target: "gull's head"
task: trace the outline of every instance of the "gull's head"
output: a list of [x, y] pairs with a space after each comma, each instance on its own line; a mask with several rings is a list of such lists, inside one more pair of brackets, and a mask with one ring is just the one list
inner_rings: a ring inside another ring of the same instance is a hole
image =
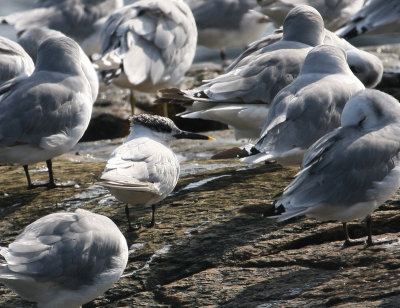
[[374, 55], [362, 50], [358, 49], [351, 49], [346, 51], [347, 55], [347, 61], [352, 71], [363, 84], [368, 88], [373, 88], [381, 81], [383, 73], [383, 66], [382, 62], [379, 58]]
[[295, 41], [303, 43], [312, 46], [316, 46], [322, 44], [325, 34], [324, 23], [322, 18], [319, 12], [314, 8], [310, 6], [304, 5], [299, 5], [294, 8], [289, 12], [284, 21], [283, 26], [283, 40]]
[[210, 140], [214, 140], [214, 138], [203, 135], [184, 131], [178, 128], [171, 119], [164, 117], [156, 115], [142, 114], [131, 116], [130, 120], [131, 124], [130, 134], [127, 140], [129, 140], [140, 137], [148, 137], [166, 143], [168, 143], [176, 139], [191, 139]]
[[78, 44], [73, 40], [65, 36], [66, 37], [50, 37], [44, 40], [39, 46], [37, 52], [36, 66], [36, 70], [44, 70], [57, 72], [61, 72], [65, 74], [71, 74], [82, 73], [81, 64], [81, 57], [80, 48]]
[[342, 48], [334, 46], [328, 45], [320, 45], [313, 48], [307, 55], [304, 61], [300, 74], [309, 73], [321, 73], [332, 74], [342, 72], [346, 72], [351, 73], [350, 69], [346, 60], [347, 59], [346, 52]]
[[394, 97], [378, 90], [366, 89], [359, 92], [352, 96], [345, 106], [342, 113], [341, 122], [341, 127], [350, 126], [356, 126], [364, 130], [372, 130], [383, 127], [387, 125], [395, 123], [400, 124], [400, 104]]

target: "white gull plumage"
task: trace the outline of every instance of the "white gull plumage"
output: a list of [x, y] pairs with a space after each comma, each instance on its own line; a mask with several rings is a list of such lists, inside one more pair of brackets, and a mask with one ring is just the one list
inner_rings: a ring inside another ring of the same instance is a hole
[[96, 62], [99, 71], [103, 71], [107, 80], [111, 81], [118, 86], [145, 92], [153, 92], [163, 87], [177, 85], [191, 65], [194, 57], [197, 39], [197, 33], [195, 21], [189, 7], [181, 0], [141, 0], [115, 11], [106, 21], [102, 31], [103, 40], [102, 47], [102, 57]]
[[242, 159], [247, 162], [260, 162], [266, 160], [276, 160], [283, 164], [300, 164], [304, 154], [315, 141], [340, 125], [340, 115], [348, 99], [357, 92], [364, 89], [363, 85], [351, 71], [346, 61], [346, 54], [341, 48], [327, 45], [319, 45], [310, 51], [305, 60], [298, 78], [279, 92], [274, 99], [271, 105], [270, 110], [259, 139], [256, 144], [251, 150], [251, 156]]
[[400, 42], [400, 2], [397, 0], [371, 0], [366, 1], [365, 6], [357, 12], [347, 24], [335, 32], [340, 36], [350, 41], [354, 44], [359, 46], [391, 44]]
[[262, 12], [268, 16], [275, 23], [277, 27], [281, 26], [287, 13], [297, 5], [308, 5], [313, 7], [318, 10], [324, 20], [326, 28], [333, 31], [344, 25], [348, 21], [352, 18], [355, 13], [363, 6], [365, 0], [334, 0], [336, 1], [328, 0], [257, 0], [262, 9]]
[[106, 291], [120, 278], [126, 266], [128, 259], [128, 247], [124, 237], [116, 225], [108, 218], [79, 208], [73, 213], [56, 213], [45, 216], [28, 225], [24, 230], [8, 248], [0, 246], [0, 253], [6, 261], [0, 262], [0, 282], [16, 292], [24, 299], [38, 303], [39, 307], [44, 308], [60, 307], [65, 308], [78, 307], [92, 300]]
[[40, 0], [35, 2], [35, 8], [21, 12], [17, 12], [7, 16], [0, 17], [0, 22], [13, 25], [20, 33], [32, 27], [44, 27], [59, 31], [70, 37], [86, 48], [84, 52], [91, 52], [96, 51], [97, 47], [93, 49], [92, 45], [84, 41], [92, 39], [91, 36], [98, 33], [99, 25], [98, 23], [100, 19], [108, 15], [116, 9], [123, 6], [123, 0], [58, 0], [54, 1], [46, 0]]
[[[347, 61], [354, 74], [361, 80], [366, 87], [373, 88], [381, 81], [383, 73], [383, 65], [381, 60], [376, 56], [370, 53], [355, 47], [329, 30], [325, 29], [323, 44], [336, 46], [345, 50], [347, 55]], [[282, 30], [278, 29], [272, 34], [258, 40], [250, 44], [248, 48], [237, 57], [226, 70], [228, 72], [240, 66], [242, 66], [252, 62], [255, 58], [267, 50], [266, 47], [282, 39]]]
[[[285, 189], [282, 195], [275, 205], [278, 209], [281, 205], [286, 211], [279, 217], [279, 221], [303, 214], [325, 221], [330, 220], [337, 220], [343, 222], [346, 240], [345, 245], [350, 242], [347, 231], [347, 221], [366, 218], [370, 228], [370, 214], [397, 191], [400, 185], [400, 106], [398, 101], [389, 95], [379, 91], [367, 89], [356, 94], [348, 102], [343, 110], [340, 127], [324, 136], [311, 146], [304, 158], [301, 169], [297, 176]], [[368, 244], [372, 244], [371, 230], [369, 227]]]
[[32, 60], [22, 47], [17, 43], [4, 37], [0, 36], [0, 85], [5, 82], [22, 75], [28, 76], [31, 75], [34, 70], [34, 64]]
[[312, 47], [322, 43], [324, 30], [322, 18], [316, 10], [307, 6], [298, 6], [290, 12], [285, 21], [283, 28], [283, 39], [264, 48], [265, 52], [245, 65], [239, 66], [227, 73], [208, 81], [203, 85], [192, 90], [180, 91], [169, 89], [160, 91], [161, 101], [170, 99], [187, 103], [187, 109], [181, 116], [189, 118], [199, 118], [219, 121], [234, 127], [236, 138], [257, 138], [265, 121], [268, 111], [269, 105], [277, 93], [296, 78], [308, 52]]
[[49, 187], [55, 187], [51, 165], [51, 159], [68, 151], [79, 141], [88, 126], [93, 105], [92, 90], [82, 68], [79, 46], [72, 40], [66, 37], [46, 39], [39, 47], [35, 70], [29, 77], [24, 76], [18, 77], [0, 86], [0, 163], [14, 163], [23, 165], [28, 179], [28, 186], [32, 188], [27, 165], [41, 161], [46, 161], [48, 166], [50, 179]]
[[[24, 49], [29, 55], [36, 64], [38, 48], [43, 41], [51, 37], [56, 38], [65, 37], [65, 35], [58, 31], [42, 27], [40, 28], [32, 27], [27, 30], [18, 38], [18, 42]], [[80, 58], [81, 66], [82, 70], [86, 77], [90, 85], [92, 94], [92, 99], [94, 103], [97, 99], [99, 88], [99, 81], [97, 73], [93, 65], [88, 57], [84, 52], [81, 47], [79, 47], [80, 53]]]

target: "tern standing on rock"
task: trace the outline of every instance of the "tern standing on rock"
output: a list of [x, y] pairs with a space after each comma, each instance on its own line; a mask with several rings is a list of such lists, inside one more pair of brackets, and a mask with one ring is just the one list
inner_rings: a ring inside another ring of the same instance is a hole
[[118, 228], [109, 218], [78, 208], [74, 213], [56, 213], [45, 216], [37, 220], [28, 226], [24, 230], [9, 247], [0, 247], [0, 255], [4, 257], [5, 261], [0, 260], [0, 282], [19, 294], [24, 299], [38, 303], [39, 307], [44, 308], [78, 307], [92, 300], [106, 291], [120, 278], [127, 264], [128, 258], [128, 248], [126, 240]]
[[130, 220], [128, 205], [133, 205], [152, 206], [152, 219], [149, 227], [154, 226], [155, 220], [155, 204], [168, 196], [176, 186], [179, 177], [180, 167], [178, 159], [168, 144], [175, 139], [194, 139], [213, 140], [213, 138], [206, 136], [180, 130], [170, 119], [154, 115], [141, 114], [136, 116], [131, 117], [131, 131], [124, 144], [115, 149], [109, 159], [102, 175], [100, 185], [107, 187], [114, 196], [120, 201], [126, 204], [125, 209], [129, 225], [129, 229], [133, 230]]
[[34, 188], [29, 175], [28, 165], [42, 161], [46, 161], [49, 173], [49, 183], [44, 184], [50, 188], [56, 187], [53, 175], [51, 159], [68, 151], [75, 146], [84, 133], [89, 123], [93, 106], [92, 89], [83, 71], [79, 46], [73, 40], [65, 37], [47, 39], [39, 47], [35, 70], [29, 77], [23, 76], [12, 80], [0, 86], [0, 162], [8, 164], [19, 164], [24, 166], [29, 188]]
[[366, 218], [368, 229], [367, 245], [372, 245], [371, 218], [370, 214], [397, 191], [400, 185], [400, 105], [398, 101], [389, 95], [379, 91], [367, 89], [356, 94], [345, 105], [341, 120], [341, 127], [326, 135], [313, 144], [305, 155], [302, 165], [301, 170], [296, 177], [285, 189], [282, 195], [276, 204], [276, 208], [283, 207], [284, 211], [281, 216], [275, 216], [281, 221], [300, 215], [306, 215], [323, 221], [334, 220], [342, 221], [345, 234], [345, 246], [351, 243], [347, 230], [347, 221]]

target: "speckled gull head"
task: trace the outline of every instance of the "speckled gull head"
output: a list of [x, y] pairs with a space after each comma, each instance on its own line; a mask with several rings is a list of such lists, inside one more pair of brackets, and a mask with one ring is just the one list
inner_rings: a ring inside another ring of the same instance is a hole
[[367, 244], [372, 246], [371, 213], [392, 196], [399, 189], [400, 181], [400, 103], [390, 95], [376, 90], [366, 89], [355, 94], [346, 104], [343, 111], [341, 121], [341, 127], [321, 138], [310, 147], [304, 158], [301, 170], [296, 177], [285, 189], [282, 195], [275, 205], [277, 209], [284, 209], [284, 213], [276, 217], [280, 220], [284, 220], [300, 215], [306, 215], [324, 221], [333, 220], [342, 221], [345, 235], [344, 247], [352, 243], [347, 230], [347, 222], [358, 219], [366, 219], [368, 235]]
[[312, 46], [319, 45], [323, 41], [324, 37], [324, 23], [322, 18], [318, 11], [312, 7], [305, 5], [299, 5], [290, 11], [284, 21], [283, 28], [283, 40], [293, 41], [297, 41]]
[[152, 218], [149, 228], [155, 225], [155, 204], [164, 199], [172, 192], [178, 182], [180, 169], [179, 161], [174, 153], [169, 146], [170, 142], [175, 139], [194, 139], [211, 140], [214, 138], [198, 134], [187, 132], [179, 129], [170, 119], [155, 115], [141, 114], [130, 117], [131, 131], [124, 144], [115, 149], [108, 160], [100, 180], [99, 184], [109, 189], [111, 194], [115, 196], [120, 202], [125, 203], [125, 211], [129, 226], [129, 230], [135, 230], [140, 226], [132, 227], [130, 217], [128, 205], [139, 206], [152, 206]]
[[45, 308], [61, 307], [65, 308], [78, 307], [92, 300], [106, 291], [120, 278], [126, 266], [128, 259], [128, 249], [126, 240], [116, 225], [107, 217], [78, 208], [74, 213], [70, 212], [55, 213], [42, 217], [26, 227], [22, 233], [7, 247], [0, 247], [0, 255], [4, 257], [5, 262], [0, 262], [0, 282], [16, 292], [24, 299], [38, 303], [38, 307]]

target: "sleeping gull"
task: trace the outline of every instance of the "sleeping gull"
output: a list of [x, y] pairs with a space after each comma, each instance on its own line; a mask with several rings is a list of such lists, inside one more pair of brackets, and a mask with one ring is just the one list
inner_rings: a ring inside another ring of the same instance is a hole
[[21, 46], [17, 43], [4, 37], [0, 36], [0, 86], [5, 82], [22, 75], [28, 76], [31, 75], [34, 70], [34, 64], [29, 56]]
[[345, 52], [337, 47], [326, 45], [320, 45], [312, 49], [307, 56], [297, 79], [278, 93], [271, 104], [270, 110], [259, 140], [250, 151], [251, 155], [242, 161], [255, 163], [267, 160], [275, 160], [283, 164], [300, 164], [304, 154], [315, 141], [327, 133], [340, 126], [340, 116], [345, 105], [349, 98], [365, 86], [356, 78], [347, 65]]
[[128, 247], [124, 237], [116, 225], [107, 217], [78, 208], [74, 213], [56, 213], [45, 216], [28, 225], [25, 229], [8, 248], [0, 246], [0, 253], [4, 258], [6, 262], [0, 262], [0, 282], [19, 294], [24, 299], [38, 303], [39, 307], [47, 308], [58, 307], [78, 307], [92, 300], [106, 291], [120, 278], [126, 266], [128, 259]]
[[108, 15], [116, 9], [123, 6], [123, 0], [59, 0], [55, 1], [45, 0], [40, 0], [35, 2], [36, 8], [27, 11], [17, 12], [7, 16], [0, 17], [0, 22], [13, 25], [20, 33], [32, 27], [44, 27], [59, 31], [70, 37], [80, 44], [86, 45], [83, 43], [90, 38], [98, 30], [99, 26], [96, 22]]
[[[334, 33], [326, 29], [325, 30], [323, 44], [336, 46], [345, 50], [347, 55], [347, 61], [352, 71], [363, 83], [366, 87], [373, 88], [381, 81], [383, 73], [383, 65], [381, 60], [373, 54], [357, 48], [343, 39], [339, 37]], [[228, 72], [240, 66], [246, 65], [254, 60], [254, 58], [268, 50], [264, 48], [282, 39], [282, 30], [278, 29], [272, 34], [258, 40], [250, 44], [248, 48], [237, 57], [226, 70]]]
[[304, 157], [301, 170], [296, 177], [285, 189], [282, 195], [276, 204], [277, 208], [283, 207], [285, 211], [281, 216], [277, 216], [280, 221], [299, 215], [306, 215], [323, 221], [336, 220], [343, 222], [345, 237], [345, 246], [351, 243], [347, 230], [347, 221], [366, 218], [368, 233], [367, 245], [372, 245], [371, 220], [371, 213], [396, 192], [400, 185], [400, 106], [398, 101], [389, 95], [379, 91], [367, 89], [358, 93], [349, 100], [344, 109], [341, 120], [341, 127], [326, 135], [313, 144]]
[[[30, 56], [35, 63], [36, 61], [38, 48], [42, 42], [48, 38], [52, 37], [57, 38], [61, 37], [65, 37], [65, 35], [59, 31], [53, 30], [47, 28], [43, 28], [32, 27], [27, 30], [18, 38], [18, 42]], [[90, 85], [92, 94], [92, 99], [94, 103], [96, 101], [99, 89], [99, 82], [97, 73], [95, 70], [93, 65], [83, 50], [79, 47], [80, 51], [80, 55], [81, 67]]]
[[198, 33], [198, 44], [211, 49], [219, 49], [221, 52], [221, 59], [226, 60], [225, 49], [227, 48], [244, 47], [249, 43], [260, 37], [266, 29], [268, 25], [269, 19], [261, 13], [254, 10], [257, 6], [256, 1], [252, 0], [215, 0], [211, 1], [207, 0], [184, 0], [188, 4], [192, 11], [196, 22]]
[[[103, 30], [102, 57], [96, 61], [99, 70], [104, 76], [106, 83], [112, 82], [119, 87], [145, 92], [154, 92], [161, 88], [177, 85], [191, 65], [195, 54], [197, 38], [197, 29], [191, 10], [183, 0], [141, 0], [115, 11], [106, 21]], [[131, 94], [132, 114], [134, 111], [134, 98]]]
[[277, 27], [281, 26], [287, 13], [297, 5], [308, 5], [313, 7], [319, 11], [325, 23], [325, 27], [333, 31], [344, 25], [348, 21], [352, 18], [355, 13], [363, 6], [365, 0], [334, 0], [336, 1], [328, 0], [256, 0], [262, 9], [262, 12], [268, 16], [273, 21]]
[[359, 10], [347, 24], [336, 32], [340, 36], [353, 42], [357, 45], [380, 45], [394, 43], [399, 43], [400, 29], [400, 2], [397, 0], [368, 0], [362, 9]]
[[234, 127], [236, 138], [258, 138], [268, 112], [269, 105], [277, 93], [284, 87], [292, 82], [298, 75], [304, 59], [311, 48], [322, 43], [324, 30], [323, 21], [320, 15], [314, 8], [307, 6], [298, 6], [289, 13], [284, 23], [282, 40], [268, 46], [263, 54], [253, 59], [250, 63], [236, 68], [227, 73], [208, 81], [203, 85], [195, 89], [183, 91], [176, 89], [160, 90], [160, 102], [171, 100], [186, 103], [187, 109], [181, 116], [188, 118], [198, 118], [218, 121]]
[[28, 182], [28, 188], [35, 187], [30, 180], [28, 165], [41, 161], [46, 161], [50, 180], [46, 185], [50, 188], [56, 187], [53, 176], [51, 159], [68, 151], [80, 140], [89, 123], [93, 104], [91, 87], [82, 70], [79, 46], [73, 40], [65, 37], [47, 39], [39, 47], [35, 70], [29, 77], [18, 77], [0, 86], [0, 162], [8, 164], [14, 163], [23, 165]]
[[168, 196], [176, 186], [179, 177], [180, 167], [178, 159], [169, 146], [170, 142], [176, 139], [194, 139], [213, 140], [213, 138], [180, 130], [170, 119], [154, 115], [141, 114], [131, 117], [131, 131], [124, 144], [114, 150], [109, 159], [102, 175], [99, 184], [108, 188], [113, 195], [120, 201], [126, 204], [125, 210], [129, 225], [129, 230], [133, 230], [130, 220], [128, 205], [152, 206], [152, 218], [150, 226], [153, 226], [155, 222], [155, 204]]

